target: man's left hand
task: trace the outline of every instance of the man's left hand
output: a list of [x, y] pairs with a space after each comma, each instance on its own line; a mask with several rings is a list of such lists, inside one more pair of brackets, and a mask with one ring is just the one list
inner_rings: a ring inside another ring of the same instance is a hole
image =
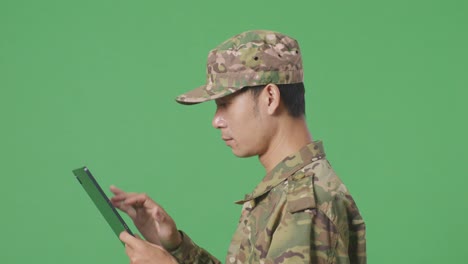
[[178, 264], [177, 260], [168, 252], [160, 246], [145, 241], [138, 237], [134, 237], [124, 231], [119, 236], [120, 240], [125, 243], [125, 247], [126, 253], [130, 260], [130, 264]]

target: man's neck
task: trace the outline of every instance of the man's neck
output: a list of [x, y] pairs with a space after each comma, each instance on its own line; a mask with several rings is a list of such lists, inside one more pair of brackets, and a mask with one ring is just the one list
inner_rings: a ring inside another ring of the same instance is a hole
[[313, 141], [312, 135], [311, 135], [303, 118], [291, 118], [284, 121], [279, 127], [277, 132], [273, 137], [265, 152], [261, 155], [258, 156], [267, 173], [270, 171], [280, 162], [286, 157], [298, 151], [303, 147]]

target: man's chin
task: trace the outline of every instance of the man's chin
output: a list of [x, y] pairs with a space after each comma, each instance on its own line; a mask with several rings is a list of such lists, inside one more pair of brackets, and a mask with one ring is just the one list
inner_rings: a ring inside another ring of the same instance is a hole
[[232, 153], [237, 157], [242, 158], [246, 158], [251, 157], [257, 155], [255, 154], [244, 152], [239, 151], [233, 148], [232, 149]]

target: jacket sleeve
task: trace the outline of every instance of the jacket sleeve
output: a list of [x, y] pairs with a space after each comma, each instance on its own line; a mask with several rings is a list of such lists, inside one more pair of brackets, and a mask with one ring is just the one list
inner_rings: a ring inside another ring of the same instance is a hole
[[183, 239], [181, 245], [175, 250], [170, 253], [177, 259], [177, 261], [181, 264], [220, 264], [221, 262], [204, 249], [195, 244], [190, 238], [189, 236], [182, 231], [180, 231]]

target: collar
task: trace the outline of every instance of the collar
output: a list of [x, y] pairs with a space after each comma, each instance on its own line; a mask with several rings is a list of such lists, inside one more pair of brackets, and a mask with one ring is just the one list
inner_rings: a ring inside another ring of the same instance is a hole
[[254, 200], [256, 198], [268, 192], [276, 186], [282, 182], [309, 163], [313, 161], [321, 159], [325, 157], [325, 154], [323, 146], [322, 141], [315, 141], [303, 147], [297, 152], [286, 157], [279, 163], [269, 172], [266, 175], [263, 179], [257, 186], [251, 194], [247, 194], [244, 199], [234, 203], [238, 204], [242, 204], [248, 201]]

